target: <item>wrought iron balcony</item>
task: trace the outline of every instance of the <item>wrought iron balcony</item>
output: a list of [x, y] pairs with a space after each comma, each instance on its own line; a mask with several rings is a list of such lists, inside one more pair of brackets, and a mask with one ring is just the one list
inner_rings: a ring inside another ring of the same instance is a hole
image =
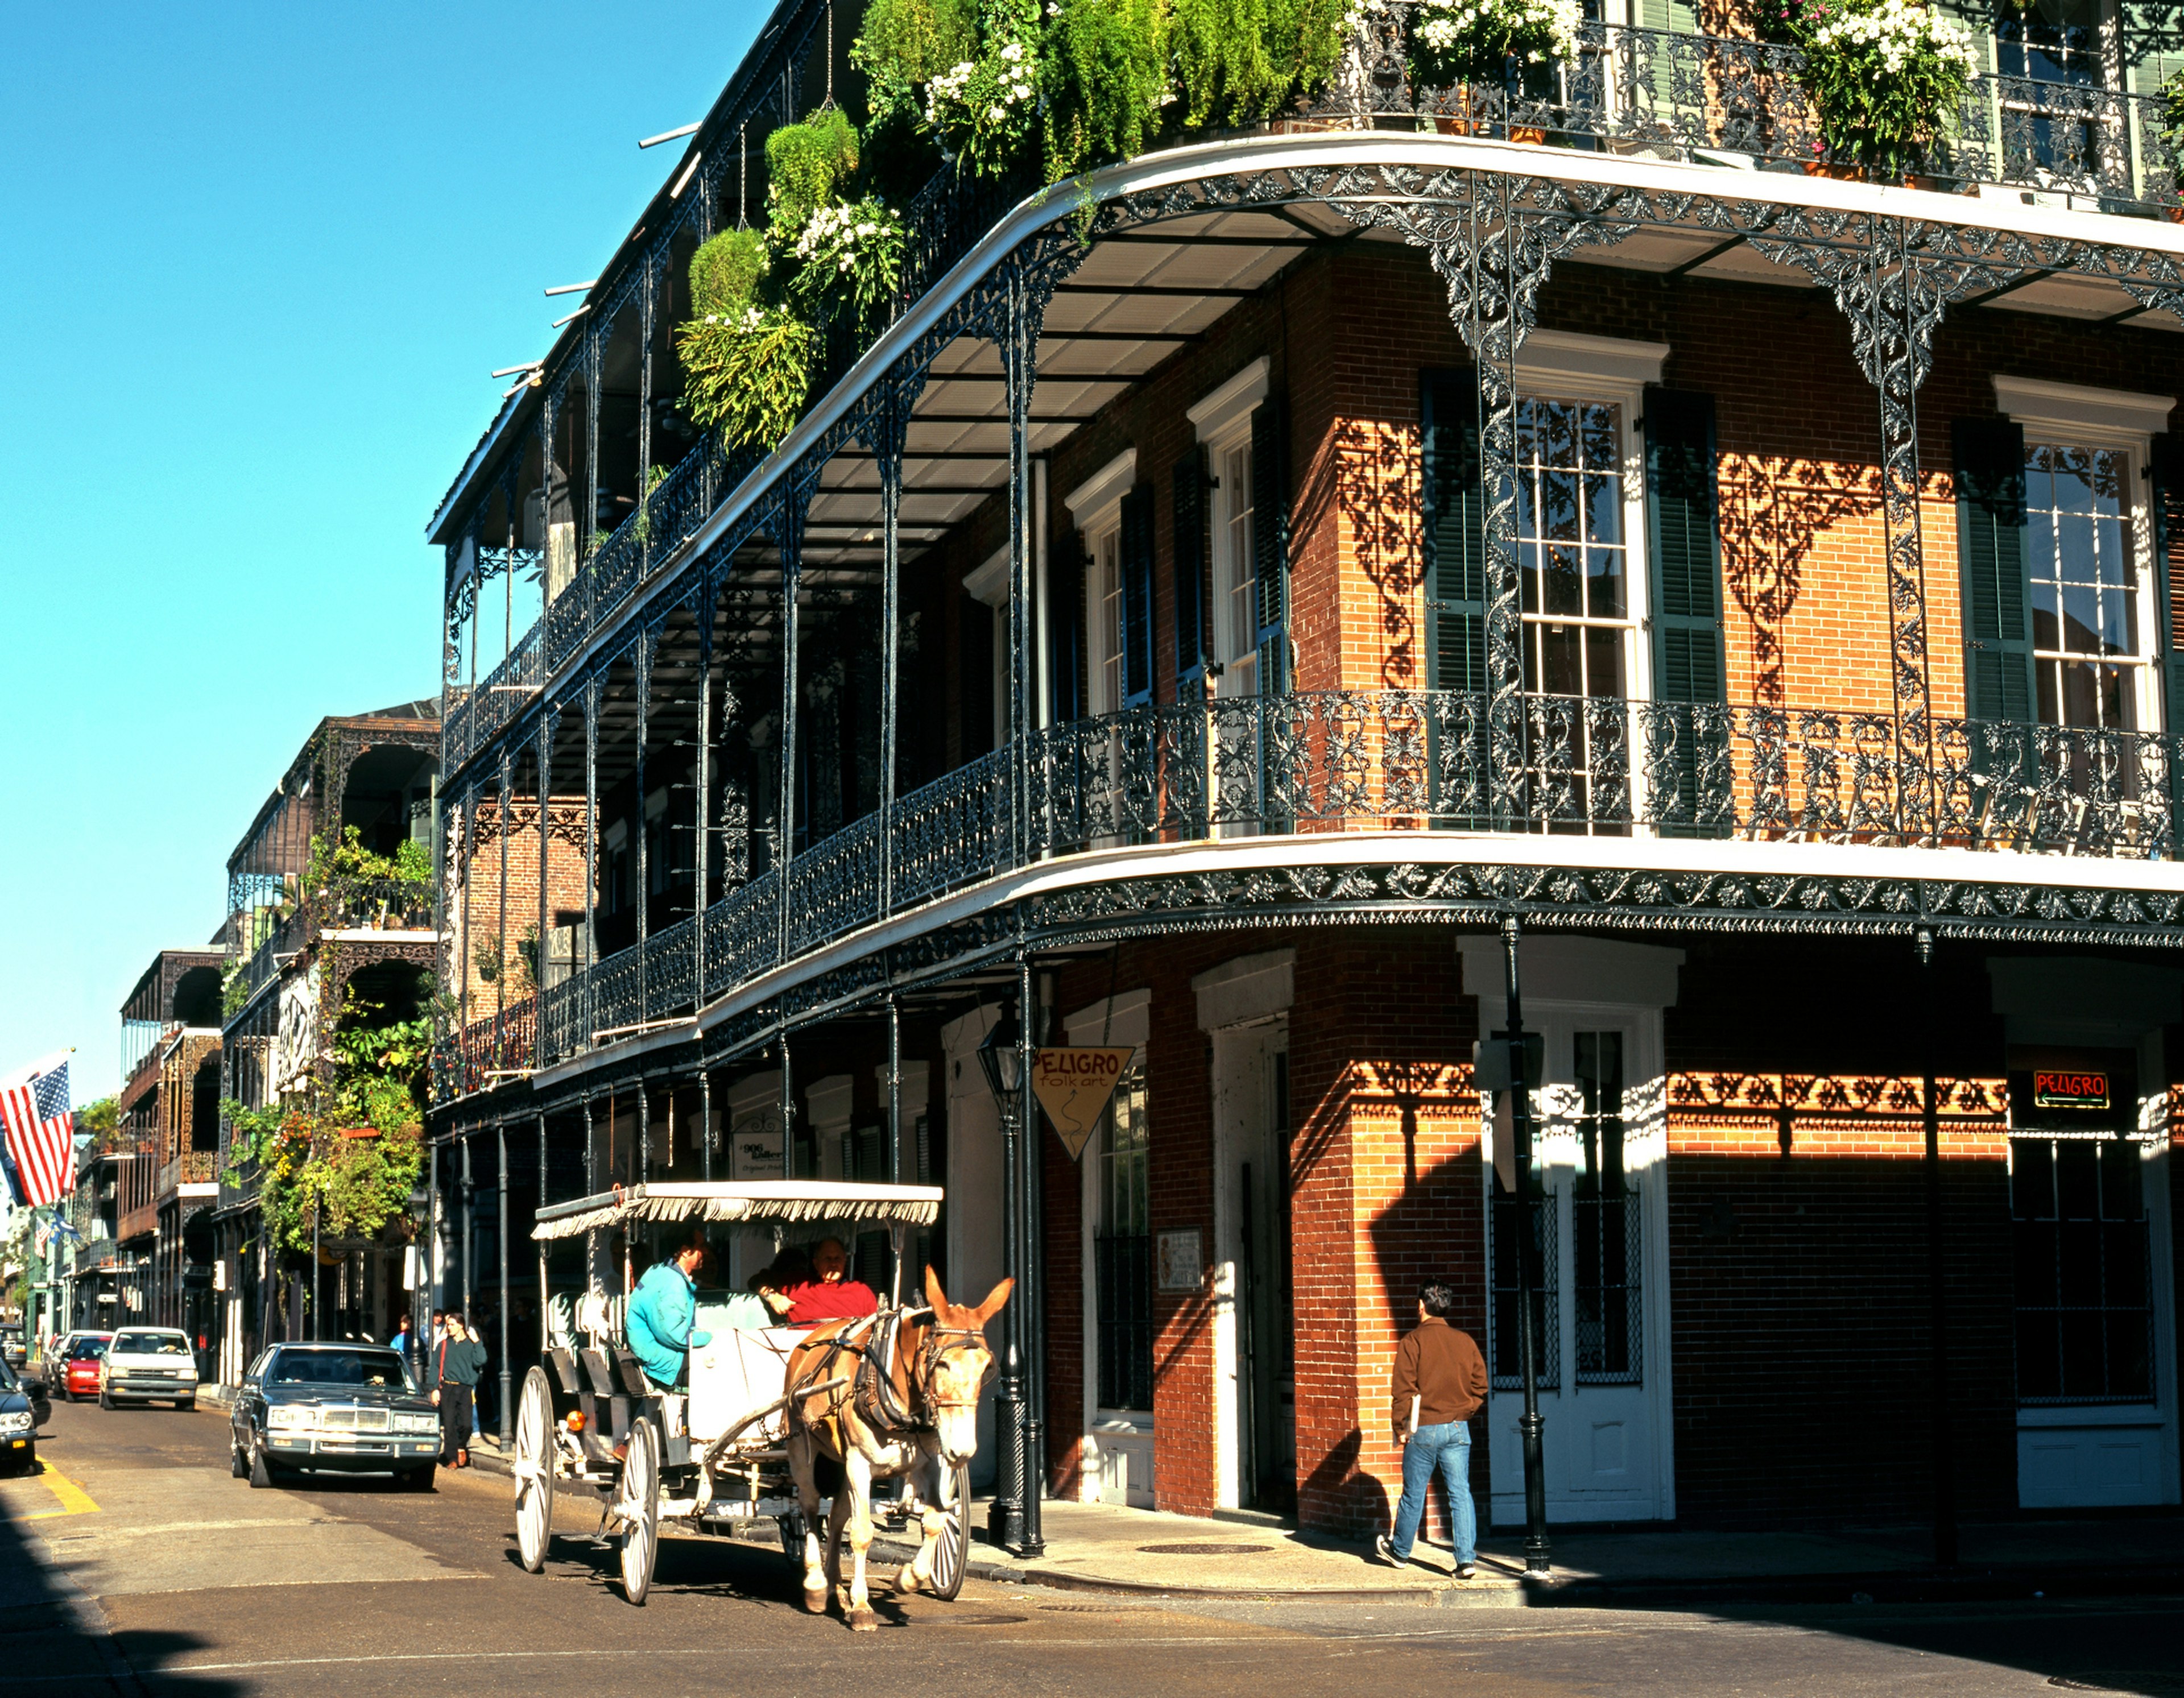
[[1287, 837], [1304, 862], [1327, 833], [1385, 832], [1864, 845], [2159, 860], [2184, 859], [2184, 749], [2171, 734], [1937, 718], [1914, 727], [1890, 712], [1524, 696], [1496, 710], [1483, 694], [1390, 691], [1301, 693], [1137, 708], [1043, 730], [1023, 760], [1000, 749], [898, 800], [886, 822], [871, 814], [797, 855], [784, 871], [768, 871], [716, 904], [462, 1032], [437, 1080], [443, 1098], [579, 1051], [712, 1002], [757, 976], [862, 927], [1010, 871], [1077, 853], [1215, 840]]
[[[1435, 128], [1449, 134], [1581, 148], [1722, 166], [1836, 174], [1851, 169], [1829, 147], [1805, 87], [1805, 58], [1796, 47], [1751, 40], [1588, 23], [1581, 27], [1578, 56], [1568, 65], [1513, 75], [1504, 83], [1435, 90], [1412, 87], [1404, 69], [1413, 0], [1383, 0], [1367, 17], [1363, 78], [1330, 88], [1312, 114], [1330, 122]], [[2151, 216], [2178, 206], [2178, 152], [2158, 96], [1990, 72], [1974, 76], [1934, 145], [1908, 164], [1920, 187], [1975, 192], [1983, 186], [2013, 188], [2100, 210]], [[2167, 37], [2137, 47], [2140, 55], [2175, 52]]]
[[406, 880], [341, 878], [332, 880], [309, 897], [305, 910], [315, 931], [431, 931], [433, 927], [434, 894], [431, 884]]

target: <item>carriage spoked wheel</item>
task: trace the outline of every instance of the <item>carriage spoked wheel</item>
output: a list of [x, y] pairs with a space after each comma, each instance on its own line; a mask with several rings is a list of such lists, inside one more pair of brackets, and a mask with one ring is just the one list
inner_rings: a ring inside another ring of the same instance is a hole
[[967, 1463], [957, 1465], [953, 1470], [951, 1500], [944, 1513], [944, 1524], [938, 1538], [931, 1572], [931, 1589], [935, 1597], [950, 1602], [959, 1595], [967, 1567], [971, 1537], [969, 1472]]
[[553, 1419], [551, 1396], [543, 1369], [535, 1364], [526, 1377], [520, 1398], [515, 1437], [515, 1516], [520, 1557], [526, 1570], [535, 1574], [542, 1569], [552, 1537], [554, 1484]]
[[659, 1541], [660, 1443], [649, 1417], [640, 1417], [630, 1428], [616, 1506], [622, 1525], [620, 1565], [626, 1596], [632, 1605], [644, 1605], [655, 1570]]

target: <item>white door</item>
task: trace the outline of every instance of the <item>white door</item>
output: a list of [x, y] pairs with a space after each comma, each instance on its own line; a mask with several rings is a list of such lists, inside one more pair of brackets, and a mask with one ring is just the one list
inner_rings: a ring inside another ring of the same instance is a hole
[[[1538, 1378], [1549, 1520], [1576, 1523], [1660, 1519], [1674, 1516], [1668, 1427], [1665, 1139], [1658, 1013], [1625, 1007], [1560, 1005], [1526, 1021], [1546, 1038], [1545, 1082], [1536, 1095], [1535, 1167], [1544, 1290], [1536, 1302]], [[1491, 1164], [1487, 1164], [1489, 1280], [1490, 1453], [1495, 1524], [1521, 1525], [1524, 1512], [1517, 1285], [1518, 1212], [1514, 1197], [1500, 1194]]]
[[1287, 1022], [1285, 1018], [1217, 1030], [1212, 1033], [1216, 1177], [1216, 1244], [1213, 1261], [1216, 1501], [1218, 1507], [1289, 1507], [1294, 1495], [1295, 1428], [1287, 1211]]

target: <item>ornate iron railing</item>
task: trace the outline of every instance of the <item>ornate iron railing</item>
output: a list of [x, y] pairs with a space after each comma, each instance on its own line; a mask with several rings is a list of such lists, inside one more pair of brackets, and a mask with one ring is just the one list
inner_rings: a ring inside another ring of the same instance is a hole
[[[794, 859], [784, 905], [777, 869], [547, 992], [543, 1049], [549, 1063], [602, 1039], [682, 1016], [757, 976], [875, 921], [1045, 858], [1139, 845], [1368, 830], [1821, 843], [2162, 860], [2184, 859], [2184, 743], [2167, 733], [1935, 719], [1930, 763], [1906, 767], [1897, 716], [1884, 711], [1682, 704], [1532, 695], [1495, 712], [1484, 695], [1439, 692], [1318, 692], [1139, 707], [1042, 730], [1022, 760], [1004, 748], [900, 799], [883, 842], [878, 815], [867, 816]], [[521, 1059], [510, 1059], [504, 1018], [498, 1066], [529, 1066], [530, 1027], [521, 1027]], [[482, 1077], [466, 1033], [465, 1077]], [[697, 927], [704, 925], [704, 986], [698, 989]], [[481, 1046], [495, 1042], [489, 1020], [471, 1027]], [[894, 900], [882, 903], [883, 850]]]
[[[1368, 12], [1359, 56], [1350, 75], [1338, 78], [1311, 110], [1312, 120], [1348, 126], [1416, 125], [1460, 135], [1591, 148], [1721, 165], [1833, 171], [1854, 165], [1830, 146], [1806, 90], [1804, 57], [1797, 48], [1759, 41], [1585, 23], [1575, 58], [1563, 65], [1515, 70], [1504, 82], [1435, 89], [1414, 86], [1407, 73], [1407, 38], [1416, 0], [1382, 0]], [[1944, 114], [1936, 142], [1898, 168], [1936, 187], [1962, 189], [1990, 184], [2081, 198], [2105, 210], [2143, 213], [2177, 204], [2178, 156], [2158, 96], [1989, 73], [1972, 77], [1956, 110]]]
[[317, 931], [337, 930], [430, 931], [433, 929], [434, 891], [429, 883], [400, 880], [344, 878], [332, 880], [314, 894], [306, 909]]

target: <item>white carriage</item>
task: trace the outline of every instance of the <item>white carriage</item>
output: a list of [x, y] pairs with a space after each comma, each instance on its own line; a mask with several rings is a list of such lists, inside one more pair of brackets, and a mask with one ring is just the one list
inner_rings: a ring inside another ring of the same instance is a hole
[[[643, 1604], [655, 1570], [661, 1521], [676, 1520], [700, 1533], [732, 1534], [768, 1517], [777, 1522], [784, 1557], [801, 1572], [803, 1523], [784, 1449], [786, 1360], [805, 1335], [800, 1328], [734, 1328], [700, 1294], [696, 1330], [711, 1333], [710, 1344], [690, 1353], [687, 1389], [664, 1391], [652, 1383], [626, 1343], [619, 1303], [587, 1305], [573, 1344], [554, 1344], [526, 1377], [518, 1406], [514, 1465], [518, 1547], [526, 1569], [539, 1573], [549, 1553], [557, 1492], [575, 1492], [602, 1506], [596, 1535], [616, 1545], [626, 1596]], [[654, 1224], [772, 1231], [889, 1229], [900, 1269], [905, 1232], [935, 1222], [944, 1195], [939, 1188], [802, 1181], [639, 1184], [540, 1210], [532, 1237], [545, 1241]], [[932, 1590], [950, 1600], [960, 1591], [969, 1547], [967, 1468], [957, 1470], [934, 1552]], [[914, 1526], [920, 1506], [906, 1499], [880, 1508]]]

